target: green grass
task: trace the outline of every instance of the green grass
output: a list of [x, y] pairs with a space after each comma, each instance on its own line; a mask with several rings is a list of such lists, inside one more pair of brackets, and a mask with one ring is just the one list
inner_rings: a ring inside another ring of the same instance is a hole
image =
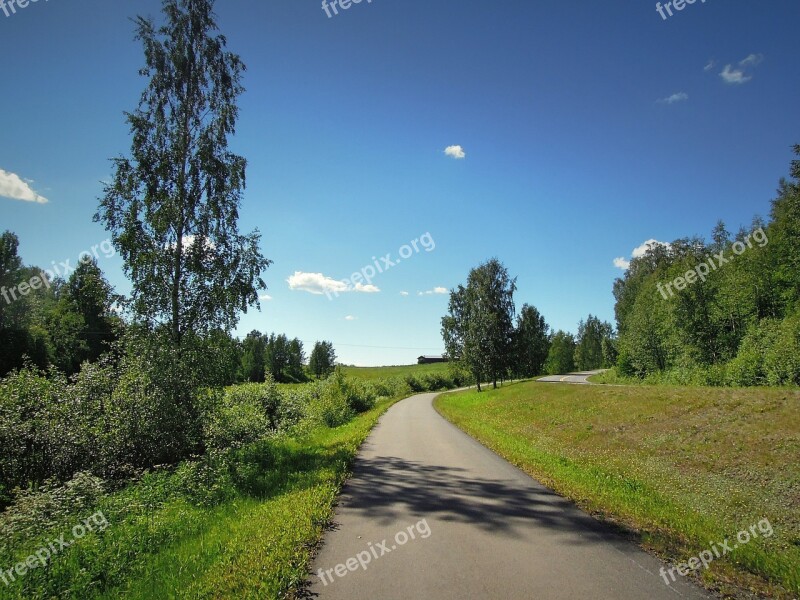
[[420, 376], [433, 373], [448, 373], [450, 365], [447, 363], [436, 363], [432, 364], [397, 366], [373, 367], [342, 367], [346, 376], [354, 378], [369, 380], [381, 379], [395, 377], [404, 377], [410, 375]]
[[[380, 415], [395, 401], [385, 400], [347, 424], [335, 429], [322, 427], [299, 439], [285, 438], [269, 439], [254, 445], [237, 458], [237, 468], [246, 474], [247, 485], [239, 485], [234, 496], [213, 507], [193, 505], [177, 492], [176, 474], [162, 472], [146, 476], [143, 480], [105, 498], [99, 507], [109, 522], [108, 529], [88, 535], [53, 559], [46, 568], [35, 569], [10, 586], [0, 585], [0, 599], [58, 598], [123, 598], [140, 599], [179, 598], [273, 598], [292, 597], [307, 577], [307, 567], [332, 513], [332, 506], [359, 448]], [[15, 560], [22, 560], [40, 546], [32, 540], [15, 552]], [[74, 523], [69, 520], [53, 528], [49, 539], [69, 530]]]
[[556, 385], [531, 382], [511, 385], [495, 391], [448, 394], [437, 398], [436, 407], [448, 419], [487, 446], [593, 514], [638, 533], [643, 546], [674, 563], [685, 560], [767, 518], [775, 533], [741, 545], [732, 553], [711, 563], [711, 568], [700, 574], [705, 585], [731, 595], [745, 588], [770, 597], [796, 598], [800, 588], [800, 391], [773, 389], [688, 388], [640, 386], [622, 387]]

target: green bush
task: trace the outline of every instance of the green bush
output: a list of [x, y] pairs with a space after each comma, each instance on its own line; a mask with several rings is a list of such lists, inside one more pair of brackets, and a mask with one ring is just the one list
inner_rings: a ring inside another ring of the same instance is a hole
[[[0, 556], [5, 556], [5, 551], [23, 541], [35, 539], [45, 532], [79, 515], [86, 516], [105, 495], [105, 482], [87, 472], [80, 472], [67, 482], [60, 484], [52, 480], [46, 482], [36, 490], [19, 490], [13, 502], [0, 515]], [[2, 564], [9, 564], [9, 560], [5, 560]]]
[[261, 384], [247, 384], [229, 389], [207, 420], [204, 436], [207, 447], [216, 450], [221, 450], [227, 448], [237, 448], [250, 444], [270, 435], [275, 429], [273, 422], [265, 412], [259, 400], [260, 395], [257, 390], [239, 388], [250, 388]]
[[414, 393], [418, 393], [426, 391], [425, 383], [421, 379], [414, 375], [407, 375], [405, 378], [405, 382], [410, 390]]
[[331, 428], [337, 427], [346, 423], [351, 420], [354, 415], [353, 411], [347, 401], [346, 397], [340, 393], [335, 386], [327, 385], [327, 381], [326, 384], [322, 384], [318, 393], [313, 395], [311, 401], [309, 414], [314, 421], [322, 423]]
[[800, 385], [800, 314], [784, 319], [780, 324], [764, 357], [764, 369], [767, 383], [772, 386]]
[[71, 419], [70, 404], [66, 402], [67, 380], [57, 372], [52, 372], [50, 378], [33, 367], [25, 367], [0, 381], [0, 463], [0, 481], [6, 489], [32, 484], [37, 485], [53, 476], [62, 463], [76, 462], [66, 456], [74, 453], [73, 432], [80, 430], [86, 424]]
[[388, 377], [390, 378], [377, 379], [371, 382], [378, 397], [393, 398], [401, 396], [410, 392], [410, 389], [404, 379], [399, 377]]

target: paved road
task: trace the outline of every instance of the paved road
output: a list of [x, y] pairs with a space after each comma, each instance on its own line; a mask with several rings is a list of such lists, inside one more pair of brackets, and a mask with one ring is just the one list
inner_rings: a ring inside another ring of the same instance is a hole
[[710, 597], [677, 575], [677, 582], [668, 587], [658, 573], [663, 564], [618, 536], [487, 449], [441, 418], [432, 407], [433, 394], [422, 394], [397, 403], [384, 416], [357, 458], [353, 477], [345, 487], [335, 519], [334, 529], [326, 534], [324, 544], [314, 564], [309, 592], [323, 600], [433, 599], [437, 600], [494, 599], [523, 600], [594, 598], [622, 600], [633, 599], [659, 600]]
[[603, 370], [596, 370], [594, 371], [578, 372], [565, 375], [546, 376], [538, 379], [539, 382], [559, 383], [590, 384], [588, 377], [601, 373]]

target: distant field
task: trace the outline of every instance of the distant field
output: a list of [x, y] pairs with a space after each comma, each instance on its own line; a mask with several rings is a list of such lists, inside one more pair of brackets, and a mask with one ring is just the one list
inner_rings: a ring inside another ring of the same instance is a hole
[[750, 541], [711, 563], [711, 568], [700, 573], [705, 585], [732, 594], [738, 586], [770, 597], [796, 598], [800, 590], [800, 394], [793, 390], [650, 387], [621, 387], [557, 385], [532, 382], [509, 385], [496, 391], [449, 394], [437, 398], [436, 406], [444, 416], [489, 447], [595, 515], [620, 524], [639, 534], [642, 545], [675, 564], [711, 548], [710, 543], [736, 539], [737, 534], [767, 517], [775, 535]]
[[375, 367], [343, 367], [346, 375], [351, 377], [369, 380], [376, 379], [394, 377], [404, 377], [408, 375], [423, 375], [433, 373], [447, 373], [449, 366], [447, 363], [439, 363], [435, 364], [397, 366]]

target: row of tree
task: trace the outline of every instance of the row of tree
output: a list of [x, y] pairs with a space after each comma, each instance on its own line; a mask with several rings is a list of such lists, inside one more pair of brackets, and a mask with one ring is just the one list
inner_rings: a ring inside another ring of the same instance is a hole
[[266, 335], [254, 330], [245, 339], [242, 344], [241, 371], [241, 380], [260, 383], [265, 381], [267, 374], [278, 383], [296, 383], [308, 381], [309, 377], [325, 378], [333, 372], [336, 364], [336, 355], [332, 343], [325, 341], [315, 343], [307, 365], [303, 343], [297, 338], [290, 340], [283, 334], [274, 334]]
[[[623, 375], [645, 377], [663, 374], [679, 382], [723, 385], [800, 384], [800, 158], [791, 165], [792, 180], [781, 179], [777, 197], [772, 204], [769, 223], [757, 217], [750, 226], [731, 235], [721, 221], [713, 230], [710, 241], [695, 237], [679, 239], [667, 245], [652, 245], [643, 257], [633, 259], [625, 275], [614, 283], [615, 307], [619, 338], [617, 367]], [[800, 157], [799, 144], [794, 151]]]
[[[54, 367], [69, 376], [77, 373], [84, 362], [95, 362], [124, 336], [127, 325], [116, 311], [122, 299], [116, 295], [94, 259], [81, 262], [66, 280], [59, 277], [50, 278], [37, 266], [24, 266], [18, 252], [19, 240], [14, 233], [6, 231], [0, 237], [0, 377], [23, 366], [26, 360], [43, 370]], [[203, 336], [201, 344], [211, 355], [216, 368], [210, 370], [215, 374], [209, 384], [224, 385], [247, 381], [263, 382], [268, 374], [277, 382], [305, 382], [311, 377], [325, 378], [335, 369], [336, 357], [332, 342], [316, 342], [308, 362], [302, 342], [282, 334], [265, 335], [253, 330], [241, 343], [223, 330], [216, 329]], [[134, 322], [140, 336], [142, 330], [141, 325]], [[34, 290], [28, 282], [38, 282]]]
[[570, 334], [560, 331], [552, 333], [544, 318], [534, 306], [524, 304], [518, 316], [515, 311], [516, 278], [511, 278], [505, 266], [498, 259], [492, 259], [470, 271], [466, 284], [451, 290], [448, 315], [442, 318], [442, 334], [447, 354], [453, 360], [459, 362], [469, 370], [478, 382], [491, 381], [496, 388], [497, 382], [510, 377], [531, 377], [545, 373], [567, 373], [575, 369], [588, 370], [611, 365], [616, 360], [615, 339], [612, 326], [591, 315], [579, 324], [577, 339]]
[[7, 231], [0, 235], [0, 376], [22, 366], [26, 359], [43, 369], [52, 365], [69, 375], [76, 373], [84, 361], [96, 361], [121, 334], [125, 324], [114, 311], [117, 298], [94, 259], [81, 261], [66, 280], [60, 277], [51, 278], [35, 266], [24, 266], [18, 253], [19, 239], [14, 233]]

